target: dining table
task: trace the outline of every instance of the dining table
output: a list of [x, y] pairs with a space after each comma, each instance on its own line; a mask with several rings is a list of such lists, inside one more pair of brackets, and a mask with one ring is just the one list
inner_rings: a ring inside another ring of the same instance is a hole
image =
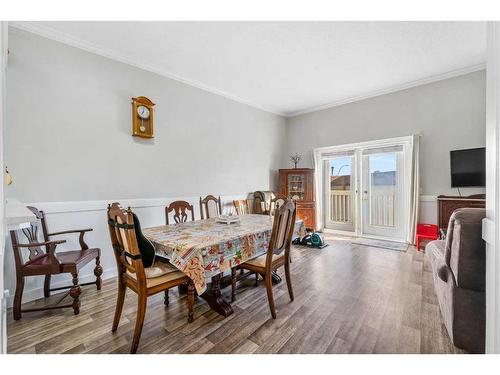
[[[260, 256], [266, 253], [270, 242], [273, 223], [273, 217], [266, 215], [248, 214], [239, 216], [239, 221], [230, 224], [218, 222], [216, 218], [184, 222], [168, 225], [157, 226], [143, 229], [143, 234], [153, 245], [158, 256], [168, 259], [170, 263], [188, 276], [193, 281], [197, 294], [205, 300], [213, 310], [226, 317], [233, 313], [232, 307], [223, 297], [221, 293], [221, 278], [224, 273], [246, 261]], [[293, 237], [302, 236], [306, 233], [303, 220], [296, 220]]]

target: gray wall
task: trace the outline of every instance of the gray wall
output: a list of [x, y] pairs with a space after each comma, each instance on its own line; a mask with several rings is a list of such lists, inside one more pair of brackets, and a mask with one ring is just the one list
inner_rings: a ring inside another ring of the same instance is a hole
[[[16, 181], [6, 191], [8, 196], [26, 202], [96, 200], [119, 198], [145, 198], [215, 194], [235, 194], [275, 187], [275, 176], [284, 149], [285, 119], [224, 98], [173, 80], [27, 33], [11, 30], [9, 37], [10, 52], [7, 76], [7, 96], [6, 162]], [[131, 96], [149, 96], [155, 103], [155, 140], [142, 140], [131, 136]]]
[[[313, 148], [417, 134], [421, 134], [421, 191], [422, 195], [457, 194], [457, 190], [450, 188], [449, 150], [485, 146], [485, 70], [474, 73], [352, 103], [291, 118], [287, 123], [287, 150], [282, 161], [282, 165], [290, 167], [288, 156], [297, 152], [305, 157], [300, 166], [307, 167], [312, 166], [312, 152]], [[470, 189], [461, 189], [462, 194], [483, 193], [484, 189]]]

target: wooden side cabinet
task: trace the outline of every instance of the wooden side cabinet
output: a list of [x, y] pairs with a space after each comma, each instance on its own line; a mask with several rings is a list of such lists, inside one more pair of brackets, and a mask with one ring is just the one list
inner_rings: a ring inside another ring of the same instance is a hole
[[442, 195], [438, 196], [437, 200], [438, 204], [438, 224], [439, 230], [447, 230], [449, 220], [452, 214], [456, 209], [463, 208], [485, 208], [486, 205], [485, 196], [484, 194], [478, 194], [465, 197], [447, 196]]
[[307, 229], [315, 229], [315, 208], [314, 185], [314, 169], [304, 168], [299, 168], [295, 169], [279, 169], [279, 192], [296, 202], [297, 212], [297, 218], [302, 219], [304, 222]]

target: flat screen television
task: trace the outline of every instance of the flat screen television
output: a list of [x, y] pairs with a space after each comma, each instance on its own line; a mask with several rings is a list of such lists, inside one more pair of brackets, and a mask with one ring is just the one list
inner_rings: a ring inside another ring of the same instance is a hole
[[464, 187], [484, 187], [486, 182], [485, 177], [486, 176], [485, 169], [485, 148], [475, 148], [473, 149], [455, 150], [450, 152], [451, 176], [451, 186], [455, 188]]

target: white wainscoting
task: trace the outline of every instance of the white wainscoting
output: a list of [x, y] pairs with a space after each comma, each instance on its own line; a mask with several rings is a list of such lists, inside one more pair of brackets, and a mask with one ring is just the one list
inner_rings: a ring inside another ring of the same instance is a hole
[[422, 223], [437, 224], [437, 196], [425, 195], [420, 196], [419, 218], [419, 222]]
[[[195, 210], [195, 218], [199, 218], [199, 196], [194, 197], [179, 197], [144, 199], [121, 199], [105, 201], [44, 202], [31, 203], [27, 204], [42, 210], [46, 213], [49, 231], [59, 231], [75, 229], [93, 228], [93, 232], [86, 233], [85, 238], [89, 247], [98, 247], [102, 250], [101, 263], [103, 270], [103, 280], [116, 276], [116, 266], [108, 231], [106, 214], [107, 204], [116, 201], [120, 202], [123, 207], [131, 207], [141, 220], [142, 227], [149, 227], [165, 224], [164, 207], [174, 200], [185, 200], [191, 203]], [[7, 301], [8, 307], [12, 306], [15, 289], [15, 266], [11, 244], [8, 237], [6, 246], [5, 267], [5, 288], [11, 292]], [[26, 302], [43, 297], [43, 286], [44, 276], [26, 278], [22, 302]], [[56, 248], [62, 250], [79, 249], [78, 234], [59, 237], [68, 241]], [[254, 198], [248, 194], [221, 196], [224, 212], [233, 207], [232, 200], [237, 199]], [[96, 280], [93, 274], [94, 262], [80, 270], [79, 281], [82, 283]], [[52, 288], [71, 284], [71, 275], [57, 275], [52, 278]], [[81, 292], [84, 294], [86, 289], [94, 286], [85, 286]]]

